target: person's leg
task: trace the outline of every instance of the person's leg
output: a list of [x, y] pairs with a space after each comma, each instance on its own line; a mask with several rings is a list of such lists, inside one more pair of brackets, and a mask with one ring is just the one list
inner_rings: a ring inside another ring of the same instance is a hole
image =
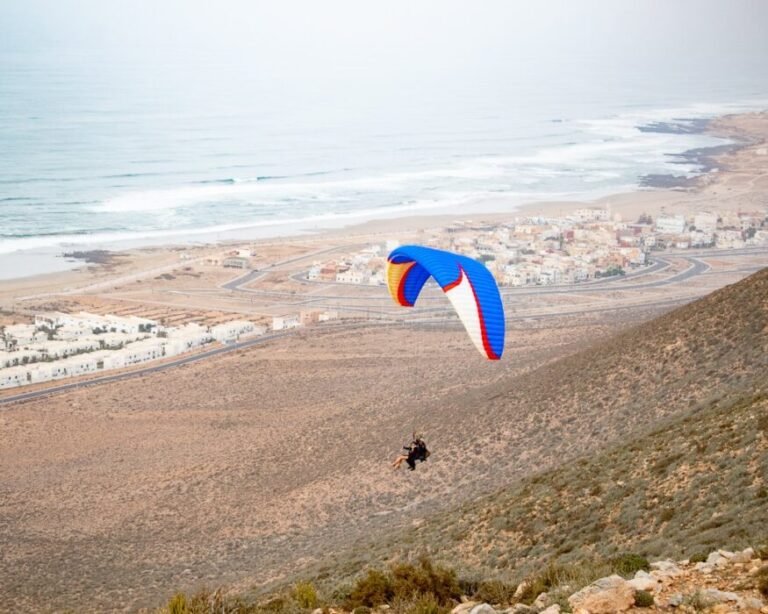
[[402, 463], [407, 457], [404, 455], [399, 455], [392, 464], [393, 469], [399, 469]]

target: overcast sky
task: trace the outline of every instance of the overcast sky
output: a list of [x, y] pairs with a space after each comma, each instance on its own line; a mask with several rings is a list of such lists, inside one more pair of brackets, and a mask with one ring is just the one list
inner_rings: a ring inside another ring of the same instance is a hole
[[58, 58], [68, 59], [67, 69], [87, 74], [88, 83], [119, 83], [131, 93], [152, 90], [159, 83], [178, 97], [177, 104], [198, 99], [194, 87], [236, 100], [254, 101], [266, 95], [292, 102], [289, 92], [300, 92], [303, 101], [326, 100], [328, 109], [393, 100], [406, 109], [408, 96], [430, 95], [450, 103], [470, 93], [511, 105], [526, 92], [539, 91], [564, 101], [574, 92], [601, 94], [608, 87], [630, 89], [635, 95], [644, 88], [686, 91], [692, 85], [703, 100], [719, 87], [721, 93], [741, 78], [741, 90], [760, 97], [768, 87], [768, 0], [378, 0], [99, 0], [0, 0], [0, 61], [44, 53], [46, 69]]
[[609, 53], [629, 63], [686, 55], [689, 61], [720, 62], [768, 57], [768, 3], [764, 0], [423, 0], [277, 0], [271, 1], [245, 0], [0, 0], [0, 46], [3, 50], [48, 48], [93, 50], [130, 57], [177, 52], [198, 52], [223, 58], [241, 53], [291, 66], [351, 65], [448, 70], [453, 63], [481, 66], [502, 61], [548, 63], [568, 55], [587, 57]]

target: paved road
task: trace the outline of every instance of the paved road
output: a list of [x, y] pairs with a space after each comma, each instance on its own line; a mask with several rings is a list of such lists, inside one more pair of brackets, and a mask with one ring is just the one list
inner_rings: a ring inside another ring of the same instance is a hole
[[279, 267], [319, 255], [344, 249], [347, 250], [361, 247], [364, 244], [356, 244], [354, 245], [336, 246], [301, 255], [277, 262], [258, 270], [253, 270], [222, 285], [222, 288], [229, 290], [245, 291], [241, 287], [250, 283], [260, 278], [269, 272], [275, 270]]

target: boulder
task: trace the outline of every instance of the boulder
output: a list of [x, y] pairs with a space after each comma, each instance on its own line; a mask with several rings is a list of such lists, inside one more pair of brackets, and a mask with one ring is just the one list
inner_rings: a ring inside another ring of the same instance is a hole
[[636, 590], [640, 590], [654, 592], [660, 589], [661, 585], [659, 581], [655, 578], [649, 576], [647, 577], [636, 577], [628, 581], [628, 584]]
[[741, 597], [735, 593], [722, 591], [712, 588], [708, 588], [701, 591], [701, 595], [705, 601], [714, 603], [739, 602]]
[[634, 605], [635, 589], [625, 580], [618, 575], [614, 575], [598, 580], [569, 597], [568, 600], [575, 614], [608, 614], [626, 611]]
[[502, 614], [537, 614], [537, 610], [532, 607], [524, 604], [516, 604], [504, 611]]
[[710, 553], [706, 561], [707, 564], [714, 567], [722, 567], [728, 563], [728, 559], [719, 552], [715, 551]]
[[545, 609], [540, 611], [539, 614], [560, 614], [561, 612], [560, 606], [557, 604], [553, 604], [551, 605]]
[[695, 570], [700, 572], [703, 574], [712, 574], [715, 568], [714, 565], [708, 563], [702, 562], [698, 562], [694, 567]]
[[547, 592], [542, 592], [544, 593], [539, 594], [532, 604], [533, 607], [538, 610], [542, 610], [546, 608], [552, 604], [552, 600]]
[[469, 614], [497, 614], [493, 607], [486, 603], [481, 603], [483, 604], [476, 605], [469, 610]]
[[670, 596], [667, 601], [668, 606], [673, 607], [679, 607], [684, 602], [684, 597], [681, 593], [677, 593]]
[[649, 575], [652, 578], [660, 582], [669, 583], [672, 579], [685, 573], [682, 569], [680, 569], [676, 563], [671, 561], [660, 561], [651, 564], [652, 570]]
[[678, 566], [675, 562], [668, 560], [660, 561], [654, 562], [650, 564], [651, 569], [663, 572], [667, 574], [671, 574], [678, 575], [681, 571]]
[[753, 597], [746, 597], [743, 602], [743, 606], [746, 611], [756, 612], [760, 612], [765, 606], [761, 599]]
[[752, 548], [748, 548], [740, 552], [735, 553], [731, 559], [731, 562], [736, 564], [739, 563], [743, 564], [751, 562], [754, 557], [754, 551]]
[[520, 598], [527, 589], [529, 585], [529, 581], [522, 581], [518, 586], [515, 591], [514, 595], [516, 598]]
[[451, 612], [451, 614], [466, 614], [470, 611], [476, 606], [479, 605], [477, 601], [465, 601], [454, 608]]

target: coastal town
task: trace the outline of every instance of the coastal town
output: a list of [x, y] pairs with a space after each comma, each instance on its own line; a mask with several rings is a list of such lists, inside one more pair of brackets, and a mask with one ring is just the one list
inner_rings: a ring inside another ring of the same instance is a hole
[[[484, 262], [500, 286], [540, 286], [577, 283], [626, 273], [649, 265], [655, 252], [709, 248], [726, 250], [768, 245], [768, 208], [747, 212], [714, 213], [703, 211], [689, 218], [681, 214], [660, 215], [656, 219], [642, 214], [637, 220], [625, 221], [608, 207], [582, 208], [567, 217], [557, 218], [535, 217], [515, 218], [510, 223], [494, 224], [460, 222], [428, 233], [420, 241], [426, 245], [440, 249], [455, 251]], [[391, 241], [369, 246], [346, 258], [315, 263], [306, 274], [306, 280], [354, 284], [385, 285], [386, 254], [399, 243]]]
[[234, 320], [211, 327], [190, 323], [177, 327], [166, 327], [152, 320], [135, 316], [101, 315], [83, 312], [71, 314], [53, 312], [37, 314], [32, 324], [20, 324], [5, 326], [0, 329], [0, 389], [16, 387], [122, 368], [189, 352], [215, 341], [223, 343], [232, 342], [243, 336], [263, 334], [264, 328], [247, 321]]
[[[661, 254], [681, 254], [694, 249], [729, 251], [768, 246], [768, 209], [713, 213], [702, 210], [689, 217], [679, 213], [652, 216], [644, 214], [628, 222], [608, 207], [583, 207], [564, 217], [517, 217], [505, 222], [459, 221], [420, 232], [417, 239], [420, 244], [461, 253], [484, 262], [502, 288], [566, 286], [645, 272]], [[171, 322], [161, 318], [131, 314], [46, 311], [36, 312], [25, 322], [0, 326], [0, 390], [127, 368], [194, 352], [212, 344], [225, 345], [274, 331], [285, 331], [340, 319], [351, 320], [361, 317], [361, 309], [310, 308], [289, 309], [289, 301], [276, 301], [276, 310], [242, 314], [242, 318], [221, 317], [212, 321], [189, 319]], [[314, 259], [291, 272], [291, 279], [312, 288], [325, 284], [335, 287], [380, 288], [386, 285], [386, 255], [401, 242], [392, 238], [367, 242], [356, 249], [340, 247], [327, 259]], [[235, 280], [255, 275], [266, 277], [271, 265], [262, 263], [256, 246], [234, 246], [209, 254], [199, 262], [200, 270], [236, 272]], [[178, 256], [184, 271], [192, 271], [190, 255], [182, 250]], [[157, 277], [158, 281], [173, 281], [177, 276], [167, 273]], [[258, 276], [248, 292], [257, 292]]]

